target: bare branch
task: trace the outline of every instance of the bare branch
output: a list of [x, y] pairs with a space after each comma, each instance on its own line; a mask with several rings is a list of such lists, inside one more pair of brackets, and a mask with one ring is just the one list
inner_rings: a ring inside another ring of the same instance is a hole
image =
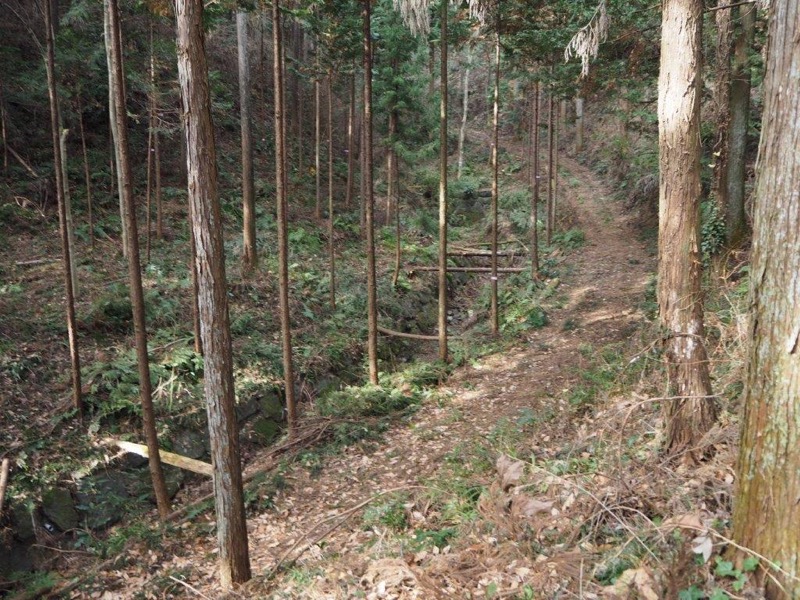
[[582, 64], [581, 77], [587, 77], [589, 70], [589, 60], [597, 56], [600, 44], [607, 39], [609, 21], [606, 10], [606, 0], [601, 0], [588, 24], [579, 30], [567, 45], [564, 52], [565, 62], [569, 61], [572, 57], [580, 57]]

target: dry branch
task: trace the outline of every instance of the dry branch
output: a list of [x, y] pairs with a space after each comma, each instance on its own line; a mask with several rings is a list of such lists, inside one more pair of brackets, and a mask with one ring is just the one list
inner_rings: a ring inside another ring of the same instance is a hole
[[6, 147], [8, 150], [14, 157], [35, 179], [39, 179], [41, 177], [36, 170], [20, 155], [11, 147], [6, 144]]
[[0, 466], [0, 516], [2, 516], [3, 510], [4, 501], [5, 493], [7, 488], [10, 465], [10, 461], [7, 457], [2, 460], [2, 466]]
[[[464, 272], [487, 273], [491, 273], [492, 269], [489, 267], [448, 267], [447, 272]], [[430, 272], [438, 271], [438, 267], [432, 266], [407, 265], [407, 269], [411, 271]], [[506, 267], [502, 268], [497, 268], [497, 273], [517, 273], [527, 271], [529, 270], [527, 268], [519, 267]]]
[[[212, 476], [212, 465], [208, 463], [163, 450], [159, 450], [159, 455], [162, 462], [186, 470], [196, 473], [208, 476]], [[127, 452], [148, 458], [149, 454], [147, 446], [141, 444], [119, 440], [107, 439], [105, 443], [115, 445]]]
[[430, 335], [418, 334], [403, 332], [392, 330], [378, 325], [377, 330], [381, 333], [391, 336], [412, 339], [428, 341], [438, 341], [438, 336], [434, 335]]

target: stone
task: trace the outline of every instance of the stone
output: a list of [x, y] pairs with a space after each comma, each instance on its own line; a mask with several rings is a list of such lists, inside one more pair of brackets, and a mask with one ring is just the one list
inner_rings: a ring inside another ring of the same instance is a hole
[[[261, 416], [265, 419], [279, 422], [284, 420], [284, 408], [281, 399], [277, 393], [273, 391], [265, 394], [260, 401], [260, 408]], [[300, 399], [299, 398], [296, 393], [296, 399]]]
[[237, 421], [240, 423], [247, 420], [259, 412], [259, 398], [255, 395], [248, 399], [240, 402], [236, 406], [236, 411]]
[[10, 508], [10, 518], [14, 537], [23, 542], [29, 542], [35, 540], [35, 532], [33, 518], [30, 510], [24, 504], [12, 504]]
[[111, 472], [87, 477], [80, 481], [76, 494], [77, 508], [82, 516], [87, 528], [94, 530], [104, 529], [120, 521], [129, 509], [130, 500], [124, 477], [118, 472]]
[[57, 527], [62, 531], [68, 531], [77, 528], [79, 524], [79, 516], [71, 493], [68, 489], [60, 488], [53, 488], [44, 493], [42, 500], [42, 510], [45, 516]]
[[178, 431], [175, 435], [172, 441], [172, 446], [175, 453], [194, 459], [201, 459], [206, 453], [205, 443], [202, 435], [196, 431], [184, 429]]

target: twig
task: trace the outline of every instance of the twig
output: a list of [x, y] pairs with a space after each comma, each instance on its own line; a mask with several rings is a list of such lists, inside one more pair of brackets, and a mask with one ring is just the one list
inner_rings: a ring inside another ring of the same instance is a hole
[[[385, 490], [374, 495], [352, 507], [342, 512], [326, 518], [320, 521], [316, 524], [302, 536], [281, 556], [275, 565], [264, 578], [270, 581], [283, 567], [285, 562], [287, 568], [292, 565], [311, 547], [326, 537], [342, 525], [356, 512], [369, 504], [378, 498], [388, 494], [411, 489], [425, 489], [424, 486], [411, 485]], [[305, 541], [309, 539], [314, 532], [327, 523], [339, 519], [339, 520], [303, 547], [292, 560], [287, 562], [288, 558], [293, 551]]]
[[746, 0], [740, 2], [718, 6], [708, 8], [703, 12], [712, 12], [720, 10], [730, 9], [731, 8], [749, 4], [755, 4], [755, 0]]
[[16, 261], [15, 264], [17, 266], [32, 266], [51, 263], [55, 263], [60, 261], [60, 259], [46, 258], [38, 259], [23, 261]]
[[35, 179], [39, 179], [41, 177], [36, 170], [20, 155], [10, 146], [6, 144], [6, 147], [8, 150], [17, 160]]
[[187, 583], [169, 574], [169, 579], [183, 586], [187, 589], [195, 594], [200, 597], [208, 600], [212, 600], [194, 587]]

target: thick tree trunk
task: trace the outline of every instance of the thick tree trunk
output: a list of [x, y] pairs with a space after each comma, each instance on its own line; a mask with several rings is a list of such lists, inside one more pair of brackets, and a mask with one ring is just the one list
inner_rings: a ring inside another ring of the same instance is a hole
[[159, 514], [163, 521], [171, 510], [159, 454], [159, 448], [152, 394], [147, 343], [147, 335], [136, 216], [136, 208], [133, 198], [133, 183], [129, 159], [127, 109], [123, 81], [122, 45], [119, 15], [118, 0], [108, 0], [108, 11], [112, 73], [117, 136], [115, 142], [119, 158], [117, 166], [122, 185], [120, 192], [123, 202], [128, 233], [128, 258], [130, 293], [133, 317], [138, 369], [140, 399], [142, 406], [143, 427], [149, 454], [148, 461]]
[[285, 394], [288, 426], [291, 434], [295, 431], [297, 418], [292, 355], [292, 341], [289, 296], [288, 251], [288, 234], [287, 230], [288, 210], [288, 198], [286, 144], [286, 126], [284, 88], [284, 54], [281, 21], [281, 11], [279, 0], [273, 0], [273, 50], [274, 95], [275, 156], [276, 164], [276, 208], [278, 241], [280, 318], [282, 335], [282, 350]]
[[800, 443], [800, 262], [800, 204], [798, 200], [800, 177], [797, 150], [800, 145], [800, 125], [797, 108], [800, 103], [800, 55], [797, 51], [797, 41], [800, 37], [800, 5], [795, 1], [781, 1], [772, 4], [764, 93], [764, 121], [758, 159], [750, 297], [752, 309], [750, 345], [744, 403], [744, 415], [738, 465], [738, 484], [733, 521], [733, 537], [736, 542], [780, 565], [780, 570], [760, 561], [767, 599], [800, 598]]
[[491, 216], [492, 220], [491, 239], [491, 297], [490, 310], [491, 332], [494, 336], [499, 334], [498, 278], [498, 259], [497, 255], [498, 247], [498, 215], [499, 193], [499, 162], [498, 158], [499, 144], [499, 115], [500, 93], [500, 19], [498, 11], [497, 22], [497, 29], [495, 33], [494, 80], [492, 133], [491, 162], [492, 177], [491, 192]]
[[540, 98], [540, 83], [538, 79], [534, 84], [533, 104], [530, 126], [531, 130], [530, 134], [532, 163], [531, 170], [531, 199], [530, 230], [531, 256], [531, 278], [537, 279], [539, 275], [538, 230], [539, 176], [540, 167], [539, 160], [539, 120]]
[[250, 273], [257, 265], [258, 260], [256, 239], [253, 160], [250, 88], [250, 73], [248, 49], [248, 13], [240, 9], [236, 14], [240, 107], [242, 179], [243, 227], [243, 245], [242, 266], [245, 274]]
[[736, 247], [741, 245], [748, 235], [748, 226], [745, 209], [746, 153], [748, 134], [751, 82], [749, 51], [753, 44], [755, 28], [756, 8], [754, 4], [737, 7], [740, 24], [735, 38], [731, 76], [731, 86], [729, 98], [730, 116], [728, 138], [729, 142], [727, 168], [728, 172], [726, 179], [727, 187], [727, 200], [725, 212], [726, 236], [729, 247]]
[[[115, 167], [121, 226], [122, 248], [123, 256], [127, 258], [128, 246], [127, 240], [128, 236], [127, 223], [125, 217], [125, 209], [122, 194], [122, 184], [119, 166], [120, 159], [118, 146], [113, 143], [113, 139], [118, 139], [119, 134], [116, 130], [117, 124], [116, 110], [114, 100], [115, 93], [112, 72], [111, 53], [110, 30], [108, 0], [104, 0], [104, 34], [109, 84], [109, 107], [110, 127], [112, 135], [112, 141], [113, 160]], [[123, 76], [122, 86], [123, 85], [122, 96], [126, 97], [125, 85]]]
[[701, 286], [702, 265], [699, 252], [700, 154], [700, 92], [702, 2], [698, 0], [664, 0], [658, 111], [659, 117], [660, 181], [659, 226], [659, 269], [658, 292], [660, 320], [664, 333], [669, 374], [670, 394], [676, 398], [667, 402], [665, 450], [672, 455], [685, 451], [690, 457], [703, 451], [699, 446], [702, 437], [715, 422], [717, 405], [712, 397], [704, 339], [703, 312]]
[[466, 131], [468, 120], [469, 96], [469, 86], [470, 70], [472, 58], [471, 46], [468, 44], [466, 49], [463, 82], [462, 116], [458, 142], [458, 152], [457, 175], [457, 179], [462, 178], [464, 163], [464, 146], [466, 135]]
[[327, 121], [328, 155], [328, 240], [330, 283], [329, 296], [330, 304], [332, 309], [336, 309], [336, 281], [335, 258], [334, 219], [334, 183], [333, 160], [333, 135], [332, 80], [333, 72], [329, 68], [327, 80]]
[[71, 362], [71, 374], [73, 406], [81, 420], [85, 414], [81, 388], [80, 359], [77, 336], [77, 328], [75, 312], [75, 298], [73, 293], [71, 249], [69, 239], [63, 177], [61, 149], [59, 134], [59, 103], [56, 80], [53, 17], [49, 3], [45, 3], [46, 54], [45, 60], [50, 108], [52, 143], [54, 158], [54, 167], [61, 239], [66, 303], [66, 319]]
[[221, 215], [217, 189], [216, 152], [208, 83], [208, 72], [203, 36], [203, 0], [175, 0], [177, 32], [178, 73], [181, 90], [186, 139], [188, 188], [195, 239], [197, 244], [198, 298], [203, 346], [205, 353], [204, 376], [211, 449], [221, 584], [226, 589], [251, 578], [244, 504], [235, 399]]
[[377, 307], [376, 257], [375, 252], [374, 227], [373, 151], [372, 88], [372, 67], [373, 63], [371, 29], [371, 0], [362, 0], [364, 82], [364, 115], [363, 119], [364, 137], [364, 167], [362, 175], [365, 193], [364, 204], [367, 253], [367, 305], [368, 335], [367, 346], [370, 383], [378, 385]]

